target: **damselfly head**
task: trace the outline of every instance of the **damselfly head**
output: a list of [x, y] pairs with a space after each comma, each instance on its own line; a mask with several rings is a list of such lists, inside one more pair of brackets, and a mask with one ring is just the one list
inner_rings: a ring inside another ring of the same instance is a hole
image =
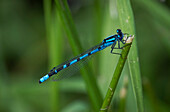
[[119, 29], [116, 30], [116, 31], [118, 35], [118, 37], [121, 41], [122, 40], [124, 35], [123, 34], [121, 30]]

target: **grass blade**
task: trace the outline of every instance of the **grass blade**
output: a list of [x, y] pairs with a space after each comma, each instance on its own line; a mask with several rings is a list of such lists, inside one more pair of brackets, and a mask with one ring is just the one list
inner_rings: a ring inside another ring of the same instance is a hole
[[[80, 42], [78, 38], [78, 34], [76, 30], [75, 25], [72, 18], [71, 13], [70, 11], [66, 0], [61, 1], [59, 0], [55, 0], [56, 5], [60, 16], [61, 21], [62, 19], [63, 26], [67, 34], [68, 39], [71, 47], [74, 54], [74, 55], [78, 55], [78, 54], [82, 53], [83, 50], [82, 49]], [[84, 71], [81, 71], [82, 76], [85, 81], [89, 96], [92, 103], [93, 109], [96, 111], [98, 111], [102, 102], [102, 99], [101, 94], [97, 85], [95, 77], [91, 73], [84, 69], [82, 70]]]
[[[135, 39], [132, 46], [131, 50], [129, 54], [128, 60], [128, 64], [129, 68], [131, 81], [133, 90], [137, 105], [138, 112], [144, 112], [143, 100], [142, 87], [141, 78], [140, 69], [138, 53], [136, 39]], [[125, 0], [119, 0], [118, 3], [119, 18], [121, 26], [123, 30], [123, 31], [127, 31], [129, 33], [133, 35], [135, 35], [135, 31], [134, 18], [130, 2], [129, 0], [123, 1]]]
[[[61, 37], [61, 30], [60, 32], [61, 27], [60, 23], [59, 18], [56, 13], [52, 13], [52, 7], [51, 0], [44, 0], [44, 10], [45, 20], [46, 30], [46, 34], [48, 45], [49, 53], [48, 51], [49, 59], [49, 69], [51, 69], [51, 66], [56, 66], [56, 63], [58, 63], [59, 65], [61, 57], [59, 56], [61, 55], [57, 54], [62, 52], [62, 49], [58, 46], [61, 46], [62, 40], [63, 39], [58, 37]], [[51, 108], [50, 106], [51, 112], [55, 112], [59, 110], [59, 90], [58, 83], [55, 83], [51, 82], [50, 89], [51, 90], [50, 94]]]

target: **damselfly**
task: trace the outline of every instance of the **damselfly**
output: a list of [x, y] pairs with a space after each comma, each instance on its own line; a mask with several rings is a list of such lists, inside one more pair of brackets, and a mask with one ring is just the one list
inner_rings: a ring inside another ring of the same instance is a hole
[[[106, 38], [99, 44], [95, 46], [81, 54], [72, 59], [65, 62], [64, 63], [59, 65], [60, 66], [55, 67], [51, 70], [50, 71], [50, 72], [41, 78], [40, 77], [39, 83], [41, 83], [45, 81], [51, 77], [51, 76], [55, 76], [55, 80], [60, 80], [64, 78], [65, 77], [67, 77], [64, 75], [70, 76], [68, 75], [72, 73], [70, 73], [58, 75], [58, 72], [69, 70], [72, 67], [76, 68], [73, 66], [76, 65], [78, 63], [80, 63], [84, 61], [85, 60], [87, 60], [90, 55], [95, 54], [95, 53], [104, 49], [109, 46], [111, 46], [111, 53], [114, 54], [120, 54], [118, 53], [114, 53], [113, 50], [114, 49], [121, 49], [124, 47], [120, 47], [120, 43], [121, 41], [124, 45], [126, 43], [127, 37], [126, 40], [123, 40], [124, 35], [120, 29], [118, 29], [116, 30], [117, 34], [113, 35], [110, 36]], [[118, 48], [115, 48], [115, 46], [118, 41]], [[78, 66], [79, 68], [81, 67], [79, 66]]]

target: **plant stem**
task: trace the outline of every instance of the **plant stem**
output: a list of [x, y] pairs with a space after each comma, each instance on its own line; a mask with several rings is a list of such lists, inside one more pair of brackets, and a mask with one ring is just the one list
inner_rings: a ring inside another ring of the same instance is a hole
[[126, 61], [127, 57], [128, 54], [132, 43], [128, 43], [130, 44], [125, 44], [125, 47], [123, 49], [121, 55], [123, 56], [120, 56], [119, 60], [114, 73], [110, 84], [106, 95], [104, 101], [100, 110], [100, 112], [105, 112], [107, 111], [112, 99], [114, 93], [120, 77], [122, 71]]

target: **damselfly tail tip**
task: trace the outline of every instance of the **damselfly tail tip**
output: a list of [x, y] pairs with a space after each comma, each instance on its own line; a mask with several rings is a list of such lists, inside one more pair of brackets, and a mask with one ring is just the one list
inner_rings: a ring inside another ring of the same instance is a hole
[[47, 80], [50, 76], [47, 74], [46, 75], [42, 77], [39, 81], [39, 83], [41, 83]]

